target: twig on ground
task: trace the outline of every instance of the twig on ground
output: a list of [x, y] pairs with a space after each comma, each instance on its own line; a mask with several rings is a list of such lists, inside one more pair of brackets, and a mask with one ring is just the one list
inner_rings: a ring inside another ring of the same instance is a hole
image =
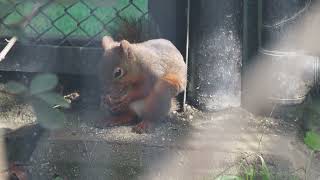
[[5, 59], [6, 56], [11, 49], [13, 47], [17, 40], [17, 37], [15, 36], [13, 37], [8, 41], [7, 41], [8, 43], [5, 47], [0, 53], [0, 62]]
[[[27, 25], [31, 20], [31, 19], [39, 13], [41, 8], [46, 4], [44, 3], [37, 2], [34, 6], [31, 13], [27, 16], [17, 23], [12, 25], [13, 26], [19, 26], [19, 28], [25, 28]], [[12, 48], [18, 39], [16, 35], [9, 40], [10, 41], [6, 40], [8, 43], [0, 53], [0, 62], [6, 58], [6, 56]]]

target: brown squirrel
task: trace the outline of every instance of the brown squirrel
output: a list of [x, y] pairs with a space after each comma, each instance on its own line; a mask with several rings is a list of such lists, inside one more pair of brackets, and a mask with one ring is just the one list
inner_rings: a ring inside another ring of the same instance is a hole
[[103, 93], [101, 97], [102, 106], [109, 108], [114, 115], [109, 121], [105, 121], [106, 125], [126, 125], [134, 123], [137, 119], [141, 120], [131, 131], [138, 133], [143, 133], [148, 131], [154, 121], [158, 120], [168, 115], [175, 101], [175, 97], [186, 89], [187, 77], [187, 67], [180, 52], [176, 48], [170, 41], [163, 39], [155, 39], [146, 41], [139, 43], [130, 43], [126, 40], [114, 41], [109, 35], [102, 38], [102, 46], [104, 50], [104, 57], [101, 64], [99, 65], [101, 82], [103, 85]]

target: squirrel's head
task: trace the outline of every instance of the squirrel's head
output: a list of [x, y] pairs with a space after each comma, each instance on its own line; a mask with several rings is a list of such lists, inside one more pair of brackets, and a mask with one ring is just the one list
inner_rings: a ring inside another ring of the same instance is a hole
[[105, 36], [102, 40], [102, 46], [104, 50], [104, 54], [102, 62], [99, 66], [100, 70], [99, 69], [99, 74], [104, 84], [108, 85], [116, 83], [121, 83], [122, 80], [127, 79], [125, 78], [132, 75], [135, 73], [139, 72], [134, 53], [133, 44], [130, 44], [127, 40], [123, 40], [119, 42], [115, 41], [109, 36]]

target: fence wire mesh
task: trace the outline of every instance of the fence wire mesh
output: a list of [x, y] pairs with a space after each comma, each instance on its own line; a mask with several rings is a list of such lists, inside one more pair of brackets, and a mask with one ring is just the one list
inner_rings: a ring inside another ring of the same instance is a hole
[[148, 15], [148, 0], [108, 0], [112, 3], [102, 3], [107, 1], [97, 0], [72, 0], [67, 3], [61, 0], [42, 1], [41, 5], [34, 16], [30, 17], [36, 6], [41, 1], [21, 0], [12, 0], [4, 5], [0, 3], [0, 30], [0, 38], [3, 39], [13, 36], [15, 32], [12, 27], [22, 20], [26, 20], [26, 23], [22, 31], [24, 40], [23, 43], [32, 44], [67, 46], [83, 46], [81, 47], [97, 46], [102, 36], [110, 34], [110, 29], [117, 26], [119, 22], [125, 20], [125, 17], [141, 18]]

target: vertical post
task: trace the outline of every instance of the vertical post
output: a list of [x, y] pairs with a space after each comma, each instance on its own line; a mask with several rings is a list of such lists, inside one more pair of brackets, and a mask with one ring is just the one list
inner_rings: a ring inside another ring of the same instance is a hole
[[271, 82], [269, 85], [272, 90], [268, 95], [268, 99], [273, 103], [288, 105], [299, 104], [304, 100], [315, 80], [318, 69], [315, 65], [318, 64], [318, 58], [304, 52], [305, 48], [300, 46], [299, 39], [301, 35], [298, 29], [300, 29], [304, 22], [306, 17], [310, 15], [309, 12], [312, 4], [312, 0], [296, 0], [298, 1], [286, 0], [279, 1], [277, 0], [261, 0], [262, 6], [261, 21], [259, 54], [262, 60], [266, 61], [274, 71], [270, 74], [263, 74]]
[[170, 40], [178, 49], [184, 56], [185, 52], [186, 17], [185, 10], [187, 4], [185, 0], [149, 0], [148, 3], [149, 13], [159, 28], [161, 36], [166, 39]]
[[296, 1], [288, 0], [261, 0], [261, 32], [260, 30], [261, 36], [260, 48], [270, 51], [292, 52], [296, 52], [301, 48], [297, 41], [300, 37], [294, 32], [303, 21], [310, 9], [312, 4], [312, 0], [294, 0]]
[[301, 37], [304, 28], [305, 18], [310, 15], [309, 12], [312, 4], [312, 0], [259, 0], [258, 5], [259, 10], [258, 23], [259, 40], [258, 55], [254, 63], [247, 69], [252, 72], [248, 73], [250, 77], [246, 77], [250, 82], [248, 86], [248, 92], [246, 95], [246, 108], [257, 113], [266, 113], [275, 110], [269, 109], [276, 106], [276, 111], [289, 107], [293, 107], [303, 102], [311, 87], [314, 86], [317, 78], [318, 65], [318, 58], [308, 53], [301, 44]]
[[[190, 20], [190, 0], [186, 0], [188, 1], [187, 4], [187, 10], [186, 15], [187, 13], [187, 21], [186, 25], [187, 23], [186, 29], [187, 27], [186, 36], [186, 46], [185, 61], [188, 67], [189, 61], [189, 55], [188, 57], [189, 49], [189, 36]], [[185, 106], [187, 102], [187, 89], [184, 93], [183, 100], [183, 109], [185, 112]]]
[[250, 65], [255, 61], [253, 61], [256, 57], [258, 51], [259, 45], [259, 11], [260, 7], [259, 4], [260, 0], [244, 0], [244, 4], [243, 33], [243, 54], [241, 84], [242, 88], [241, 89], [241, 106], [246, 108], [247, 107], [248, 99], [252, 97], [251, 96], [248, 92], [248, 88], [246, 84], [247, 77], [246, 76], [247, 71], [250, 70]]
[[231, 107], [236, 107], [240, 106], [241, 100], [241, 77], [242, 49], [243, 8], [243, 0], [198, 0], [190, 2], [190, 40], [189, 63], [189, 84], [187, 92], [187, 96], [188, 102], [202, 110], [212, 111], [225, 109]]

